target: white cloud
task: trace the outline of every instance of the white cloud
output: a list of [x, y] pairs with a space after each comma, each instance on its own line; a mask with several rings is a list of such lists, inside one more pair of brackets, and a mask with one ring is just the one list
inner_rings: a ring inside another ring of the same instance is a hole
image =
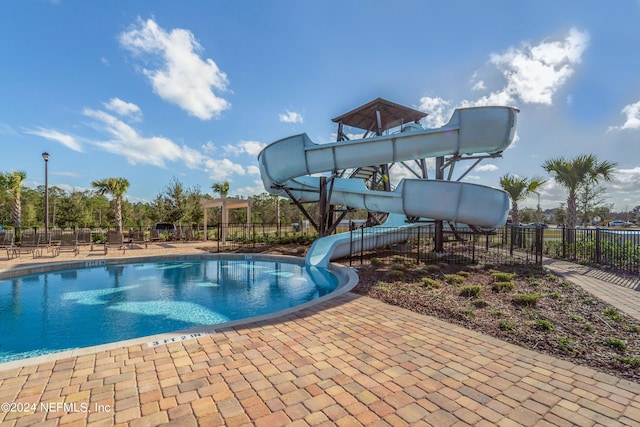
[[132, 30], [120, 34], [120, 44], [134, 54], [161, 64], [155, 69], [143, 68], [143, 72], [149, 79], [156, 93], [162, 98], [177, 105], [195, 117], [206, 120], [219, 116], [222, 111], [230, 108], [230, 103], [213, 92], [226, 92], [228, 81], [227, 76], [212, 59], [203, 59], [198, 55], [203, 49], [190, 31], [183, 29], [175, 29], [167, 32], [151, 19], [145, 21], [139, 20]]
[[441, 127], [447, 123], [453, 110], [450, 106], [450, 102], [438, 97], [430, 97], [427, 96], [420, 98], [420, 103], [417, 109], [428, 113], [428, 116], [424, 120], [427, 126], [433, 128]]
[[253, 156], [257, 156], [260, 152], [266, 145], [266, 144], [256, 141], [249, 141], [241, 140], [238, 144], [234, 145], [229, 144], [224, 147], [224, 151], [229, 154], [238, 155], [245, 153]]
[[249, 165], [251, 166], [247, 166], [247, 173], [250, 175], [260, 175], [260, 171], [259, 167], [254, 165]]
[[519, 100], [525, 103], [533, 103], [549, 105], [553, 105], [553, 96], [567, 81], [574, 74], [575, 66], [581, 62], [581, 57], [588, 45], [589, 37], [588, 33], [572, 28], [566, 38], [559, 40], [542, 42], [532, 46], [526, 43], [518, 48], [511, 48], [501, 54], [492, 54], [490, 58], [490, 64], [496, 66], [506, 80], [506, 86], [470, 104], [475, 105], [510, 105]]
[[55, 171], [51, 173], [53, 174], [51, 175], [70, 177], [78, 177], [79, 175], [75, 172], [70, 171], [66, 172], [62, 171]]
[[82, 148], [80, 144], [72, 135], [64, 134], [58, 131], [50, 129], [39, 128], [35, 130], [28, 130], [24, 133], [35, 135], [51, 140], [58, 142], [70, 149], [79, 152], [83, 152]]
[[290, 123], [303, 123], [303, 120], [302, 115], [296, 112], [292, 112], [288, 110], [286, 110], [286, 114], [279, 114], [279, 119], [281, 122]]
[[133, 121], [137, 122], [142, 120], [142, 113], [139, 107], [135, 104], [126, 102], [116, 97], [111, 99], [108, 103], [104, 103], [105, 108], [123, 117], [129, 117]]
[[608, 131], [620, 130], [625, 129], [640, 129], [640, 101], [635, 103], [627, 105], [620, 111], [626, 115], [626, 119], [625, 123], [621, 126], [613, 126], [608, 128]]
[[[188, 169], [201, 169], [209, 173], [212, 179], [224, 180], [235, 174], [244, 176], [246, 172], [242, 166], [227, 159], [212, 159], [201, 152], [186, 145], [181, 146], [164, 137], [145, 137], [139, 134], [137, 130], [109, 113], [100, 110], [84, 109], [83, 114], [95, 120], [94, 126], [97, 130], [111, 135], [111, 139], [100, 141], [94, 141], [93, 144], [108, 152], [124, 157], [131, 165], [142, 164], [148, 164], [160, 167], [166, 167], [166, 162], [176, 162], [181, 161]], [[213, 143], [208, 143], [204, 147], [213, 148]]]
[[471, 90], [473, 91], [486, 90], [486, 86], [484, 82], [485, 81], [480, 80], [480, 81], [475, 82], [472, 86]]
[[245, 171], [242, 166], [231, 161], [227, 159], [213, 159], [207, 158], [204, 163], [206, 171], [210, 173], [209, 177], [215, 181], [227, 180], [230, 176], [234, 174], [241, 175], [245, 175]]
[[493, 164], [482, 164], [484, 165], [480, 165], [474, 168], [474, 171], [481, 172], [493, 172], [499, 170], [498, 166], [497, 166]]
[[216, 152], [217, 148], [215, 144], [211, 141], [208, 141], [207, 143], [201, 146], [201, 148], [205, 153], [209, 153], [210, 154]]

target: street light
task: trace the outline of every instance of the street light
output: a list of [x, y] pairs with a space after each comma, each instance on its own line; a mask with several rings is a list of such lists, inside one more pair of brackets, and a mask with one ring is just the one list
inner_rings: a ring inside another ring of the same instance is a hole
[[48, 198], [48, 161], [50, 156], [47, 152], [43, 152], [42, 157], [45, 162], [45, 239], [48, 244], [49, 238], [49, 210], [48, 203], [49, 205]]

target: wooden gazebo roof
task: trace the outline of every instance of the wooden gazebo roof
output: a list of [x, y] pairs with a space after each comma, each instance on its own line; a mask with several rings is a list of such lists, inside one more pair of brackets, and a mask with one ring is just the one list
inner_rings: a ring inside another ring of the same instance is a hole
[[[405, 123], [417, 122], [428, 114], [381, 98], [376, 99], [353, 110], [331, 120], [340, 124], [378, 133], [391, 128], [399, 126]], [[380, 121], [378, 124], [378, 116]]]

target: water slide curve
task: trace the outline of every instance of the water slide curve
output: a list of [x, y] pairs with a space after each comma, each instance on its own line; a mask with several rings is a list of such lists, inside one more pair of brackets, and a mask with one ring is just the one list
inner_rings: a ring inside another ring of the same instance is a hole
[[[305, 133], [282, 139], [267, 146], [257, 155], [264, 187], [270, 194], [287, 197], [285, 187], [300, 201], [317, 201], [320, 177], [309, 175], [359, 167], [442, 156], [502, 153], [512, 142], [515, 134], [518, 109], [492, 106], [456, 109], [448, 123], [440, 128], [424, 129], [417, 126], [408, 126], [400, 133], [348, 141], [324, 144], [313, 143]], [[509, 208], [509, 196], [504, 190], [471, 183], [441, 180], [403, 179], [392, 192], [368, 190], [363, 180], [335, 178], [329, 203], [352, 208], [391, 213], [380, 229], [380, 234], [392, 227], [410, 228], [416, 226], [405, 222], [407, 216], [449, 221], [487, 228], [502, 226], [506, 221]], [[305, 257], [308, 264], [326, 267], [331, 260], [347, 256], [351, 250], [349, 232], [318, 238]], [[366, 246], [357, 249], [371, 249], [390, 241], [368, 232], [369, 241], [359, 243]]]

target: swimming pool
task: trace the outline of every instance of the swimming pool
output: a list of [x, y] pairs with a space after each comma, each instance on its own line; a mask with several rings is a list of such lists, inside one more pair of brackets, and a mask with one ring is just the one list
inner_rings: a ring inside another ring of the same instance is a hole
[[8, 278], [0, 280], [0, 363], [46, 354], [176, 331], [190, 330], [288, 310], [328, 296], [339, 287], [339, 279], [333, 272], [289, 260], [264, 259], [246, 256], [226, 258], [220, 257], [186, 258], [110, 263], [102, 259], [102, 265], [67, 268]]

